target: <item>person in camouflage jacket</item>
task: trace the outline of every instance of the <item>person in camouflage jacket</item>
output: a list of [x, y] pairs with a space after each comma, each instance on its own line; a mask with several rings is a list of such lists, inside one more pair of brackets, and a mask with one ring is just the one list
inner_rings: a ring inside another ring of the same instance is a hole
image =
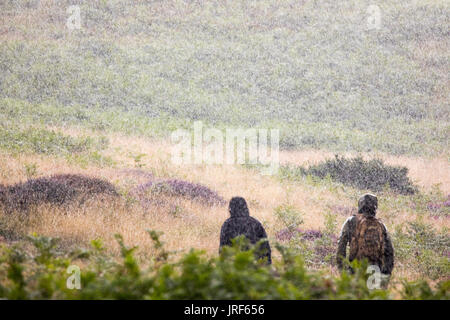
[[[357, 216], [353, 215], [346, 220], [342, 227], [341, 233], [338, 241], [337, 256], [337, 264], [339, 269], [343, 270], [343, 261], [345, 260], [346, 256], [347, 245], [350, 244], [356, 231]], [[394, 265], [394, 249], [389, 235], [385, 225], [382, 224], [383, 227], [384, 251], [383, 257], [380, 257], [381, 265], [378, 265], [382, 274], [391, 275]], [[378, 204], [378, 200], [376, 196], [371, 194], [365, 194], [358, 200], [358, 214], [375, 217]]]
[[249, 210], [245, 199], [241, 197], [233, 197], [229, 204], [229, 209], [230, 217], [223, 224], [221, 228], [219, 254], [223, 246], [232, 246], [232, 239], [242, 235], [249, 240], [249, 242], [254, 245], [263, 239], [267, 239], [256, 249], [255, 254], [257, 259], [266, 259], [267, 264], [271, 264], [271, 250], [265, 229], [259, 221], [249, 215]]

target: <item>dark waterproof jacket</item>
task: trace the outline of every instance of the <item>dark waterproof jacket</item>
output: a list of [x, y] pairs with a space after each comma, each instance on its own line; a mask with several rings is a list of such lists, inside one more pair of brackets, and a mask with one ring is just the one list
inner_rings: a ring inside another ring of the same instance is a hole
[[[230, 218], [227, 219], [222, 226], [220, 237], [220, 244], [219, 253], [223, 246], [231, 246], [232, 242], [231, 240], [241, 235], [245, 236], [251, 244], [255, 244], [262, 239], [267, 239], [267, 235], [261, 223], [250, 215], [244, 199], [243, 201], [235, 201], [230, 203]], [[264, 241], [256, 252], [256, 259], [262, 259], [267, 258], [267, 262], [271, 265], [271, 249], [268, 241]]]

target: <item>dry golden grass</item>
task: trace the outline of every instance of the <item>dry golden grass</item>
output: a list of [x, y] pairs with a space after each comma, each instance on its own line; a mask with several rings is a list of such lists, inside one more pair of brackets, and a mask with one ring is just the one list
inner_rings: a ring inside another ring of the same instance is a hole
[[[110, 135], [110, 148], [104, 152], [112, 157], [117, 164], [113, 167], [98, 167], [91, 165], [84, 168], [63, 158], [32, 155], [12, 156], [4, 153], [0, 154], [0, 184], [11, 184], [26, 180], [24, 165], [33, 163], [37, 165], [39, 176], [60, 173], [75, 173], [104, 178], [112, 182], [121, 190], [128, 190], [149, 180], [142, 172], [150, 173], [157, 177], [174, 177], [206, 185], [217, 192], [227, 200], [236, 195], [244, 196], [249, 204], [251, 214], [263, 223], [271, 241], [275, 241], [275, 234], [284, 227], [274, 214], [275, 207], [288, 202], [303, 214], [304, 224], [301, 228], [324, 229], [324, 214], [330, 212], [333, 206], [355, 208], [358, 194], [346, 195], [334, 191], [325, 185], [316, 186], [305, 183], [293, 183], [281, 182], [274, 177], [264, 176], [239, 166], [210, 166], [206, 165], [176, 166], [170, 162], [170, 152], [165, 141], [151, 141], [141, 138]], [[122, 234], [127, 244], [139, 246], [138, 255], [144, 259], [152, 254], [152, 244], [146, 230], [151, 229], [165, 232], [163, 238], [168, 250], [182, 252], [193, 248], [202, 249], [212, 256], [218, 252], [220, 226], [228, 216], [227, 207], [208, 207], [187, 199], [161, 197], [161, 204], [145, 208], [138, 202], [131, 202], [124, 199], [109, 201], [94, 200], [81, 206], [72, 206], [66, 209], [42, 205], [27, 216], [7, 216], [0, 211], [0, 218], [7, 223], [7, 228], [21, 234], [35, 233], [62, 238], [63, 244], [69, 247], [76, 244], [87, 246], [92, 239], [102, 238], [107, 249], [116, 254], [118, 248], [113, 235], [117, 233]], [[445, 158], [426, 159], [378, 155], [389, 163], [407, 166], [413, 179], [426, 190], [436, 183], [441, 183], [441, 190], [450, 194], [448, 162]], [[333, 153], [321, 151], [298, 151], [294, 152], [281, 152], [281, 161], [299, 164], [314, 163], [332, 157]], [[379, 215], [391, 230], [395, 226], [415, 219], [408, 209], [392, 212], [388, 209], [379, 211]], [[136, 169], [134, 160], [129, 154], [147, 154], [143, 159], [144, 168]], [[432, 223], [438, 228], [449, 227], [448, 219], [434, 220], [425, 218], [427, 222]], [[337, 215], [338, 229], [347, 217], [346, 213]], [[417, 277], [401, 267], [397, 273], [412, 278]], [[81, 133], [75, 129], [65, 129], [64, 133], [76, 135]], [[370, 158], [375, 155], [363, 155]]]

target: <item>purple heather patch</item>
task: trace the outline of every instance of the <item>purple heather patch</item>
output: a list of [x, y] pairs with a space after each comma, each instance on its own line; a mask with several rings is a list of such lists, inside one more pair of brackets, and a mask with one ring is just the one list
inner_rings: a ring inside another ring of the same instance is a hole
[[440, 203], [428, 203], [427, 205], [427, 209], [433, 211], [439, 210], [442, 206], [442, 204]]
[[[338, 238], [335, 234], [330, 236], [332, 242], [314, 242], [318, 239], [322, 239], [325, 235], [322, 231], [318, 230], [306, 230], [296, 229], [292, 231], [287, 229], [283, 229], [276, 234], [276, 238], [281, 241], [286, 241], [291, 239], [294, 235], [298, 234], [301, 240], [308, 241], [311, 246], [312, 244], [315, 256], [312, 258], [314, 262], [319, 263], [323, 263], [325, 258], [335, 254], [337, 243]], [[331, 264], [334, 264], [333, 259]]]
[[[276, 234], [276, 238], [281, 241], [287, 241], [291, 239], [297, 234], [301, 234], [301, 239], [310, 241], [314, 241], [315, 240], [323, 237], [323, 235], [322, 231], [318, 230], [302, 230], [298, 228], [299, 229], [292, 230], [292, 231], [286, 228], [280, 231]], [[333, 235], [332, 234], [331, 238], [336, 241], [337, 237]]]
[[209, 205], [225, 205], [226, 201], [214, 191], [203, 185], [189, 182], [177, 179], [166, 179], [168, 180], [152, 181], [139, 185], [135, 190], [135, 193], [141, 198], [147, 191], [158, 192], [173, 196], [179, 196], [183, 197]]
[[[450, 205], [450, 199], [445, 200], [447, 201], [439, 202], [431, 202], [427, 204], [427, 209], [431, 211], [437, 211], [445, 207], [449, 207]], [[450, 198], [450, 195], [449, 196]]]
[[431, 211], [437, 211], [444, 207], [449, 207], [450, 205], [450, 193], [447, 197], [447, 200], [442, 202], [429, 202], [427, 205], [427, 209]]
[[322, 237], [323, 235], [321, 231], [317, 230], [307, 230], [303, 232], [302, 239], [313, 241], [314, 240]]
[[291, 231], [288, 229], [282, 229], [284, 230], [280, 230], [276, 235], [276, 239], [280, 241], [287, 241], [291, 239], [294, 235], [295, 234], [301, 232], [301, 230], [300, 229], [296, 229], [292, 231]]
[[119, 196], [114, 186], [107, 181], [97, 178], [74, 174], [59, 174], [48, 177], [41, 177], [27, 180], [26, 182], [0, 188], [0, 201], [5, 207], [6, 211], [27, 211], [31, 206], [45, 203], [49, 203], [57, 205], [64, 205], [78, 199], [82, 201], [97, 194], [103, 194], [113, 196]]

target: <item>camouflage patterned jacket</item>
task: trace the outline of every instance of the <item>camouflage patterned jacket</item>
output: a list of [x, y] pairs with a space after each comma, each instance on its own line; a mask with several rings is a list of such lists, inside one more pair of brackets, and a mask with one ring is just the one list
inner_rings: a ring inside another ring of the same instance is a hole
[[[343, 261], [346, 257], [347, 244], [350, 244], [352, 237], [356, 231], [356, 216], [354, 215], [348, 218], [343, 225], [340, 236], [338, 241], [337, 258], [337, 264], [340, 270], [343, 268]], [[383, 265], [379, 266], [382, 273], [391, 275], [394, 265], [394, 251], [390, 237], [384, 224], [383, 223], [384, 230], [383, 234], [385, 242], [384, 245], [385, 251], [384, 249]]]
[[[267, 239], [267, 235], [261, 223], [257, 220], [249, 215], [248, 209], [245, 206], [244, 209], [240, 208], [236, 210], [230, 210], [230, 218], [227, 219], [222, 226], [220, 236], [220, 244], [219, 253], [223, 246], [231, 246], [232, 242], [231, 240], [238, 236], [243, 235], [249, 240], [252, 245], [263, 239]], [[258, 251], [255, 253], [258, 259], [267, 258], [267, 263], [271, 265], [271, 249], [268, 241], [264, 241], [261, 245]]]

